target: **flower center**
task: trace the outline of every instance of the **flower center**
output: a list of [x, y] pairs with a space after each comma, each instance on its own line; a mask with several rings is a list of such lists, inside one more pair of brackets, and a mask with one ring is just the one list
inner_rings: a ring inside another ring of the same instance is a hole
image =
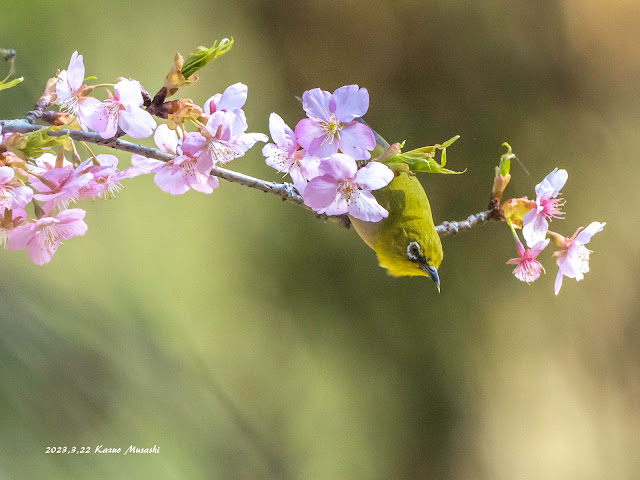
[[59, 239], [57, 232], [53, 224], [49, 224], [42, 227], [38, 233], [40, 235], [44, 238], [43, 243], [47, 249], [54, 247], [57, 243]]
[[12, 196], [10, 191], [11, 187], [7, 186], [3, 186], [5, 187], [0, 187], [0, 209], [8, 209], [11, 207], [12, 201]]
[[182, 171], [183, 175], [185, 179], [194, 179], [196, 175], [196, 161], [186, 160], [188, 161], [185, 161], [180, 164], [180, 168]]
[[562, 198], [549, 198], [541, 201], [541, 205], [543, 208], [543, 214], [548, 218], [564, 218], [564, 214], [561, 209], [565, 202]]
[[518, 278], [525, 282], [530, 283], [536, 280], [540, 275], [540, 270], [544, 271], [544, 269], [540, 263], [537, 260], [525, 257], [516, 269]]
[[79, 96], [73, 91], [72, 94], [66, 99], [60, 103], [61, 110], [71, 115], [76, 116], [77, 114], [79, 100]]
[[344, 126], [344, 124], [340, 123], [336, 118], [334, 113], [332, 113], [328, 121], [320, 123], [322, 128], [325, 132], [324, 134], [325, 138], [323, 143], [327, 141], [331, 144], [334, 139], [340, 140], [340, 132]]
[[104, 104], [108, 112], [108, 116], [112, 117], [118, 115], [119, 110], [124, 110], [124, 106], [115, 98], [109, 98], [105, 100], [103, 104]]
[[112, 182], [104, 181], [105, 185], [106, 185], [105, 189], [100, 192], [99, 197], [103, 199], [115, 199], [117, 194], [125, 188], [118, 182]]
[[354, 182], [349, 180], [338, 181], [338, 193], [349, 203], [352, 196], [358, 189]]
[[207, 147], [211, 154], [215, 162], [225, 163], [229, 162], [242, 155], [242, 154], [237, 148], [230, 144], [222, 140], [216, 140], [209, 141]]

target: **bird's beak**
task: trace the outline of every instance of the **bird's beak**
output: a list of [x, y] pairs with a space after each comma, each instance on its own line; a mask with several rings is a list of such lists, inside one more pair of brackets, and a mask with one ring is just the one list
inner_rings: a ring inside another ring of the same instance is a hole
[[421, 268], [432, 280], [435, 283], [439, 293], [440, 293], [440, 282], [438, 272], [436, 268], [430, 265], [425, 263], [420, 265]]

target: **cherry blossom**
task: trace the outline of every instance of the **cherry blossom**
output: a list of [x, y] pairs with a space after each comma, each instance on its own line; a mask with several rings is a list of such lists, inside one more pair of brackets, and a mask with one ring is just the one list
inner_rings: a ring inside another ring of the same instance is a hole
[[545, 270], [540, 263], [536, 259], [537, 257], [544, 248], [549, 244], [550, 240], [548, 239], [541, 241], [529, 249], [525, 249], [520, 241], [517, 237], [516, 240], [518, 251], [518, 257], [510, 259], [505, 263], [517, 265], [513, 272], [513, 273], [519, 280], [527, 283], [531, 283], [540, 277], [540, 272]]
[[79, 193], [82, 188], [87, 186], [93, 178], [93, 174], [84, 172], [90, 160], [88, 160], [74, 169], [72, 166], [68, 166], [47, 170], [39, 176], [30, 176], [31, 183], [33, 187], [38, 193], [33, 196], [36, 200], [45, 202], [42, 207], [45, 213], [48, 214], [55, 208], [65, 209], [72, 203], [76, 202], [79, 198]]
[[307, 91], [303, 95], [303, 107], [308, 117], [299, 121], [295, 128], [295, 132], [298, 143], [312, 155], [322, 158], [332, 155], [339, 151], [350, 156], [356, 160], [363, 160], [371, 158], [370, 151], [376, 147], [375, 137], [372, 130], [367, 126], [357, 122], [356, 118], [363, 116], [369, 108], [369, 95], [367, 90], [356, 85], [348, 85], [337, 89], [332, 94], [317, 88]]
[[49, 262], [61, 242], [76, 236], [81, 236], [85, 234], [87, 226], [83, 219], [86, 212], [80, 209], [69, 209], [58, 213], [55, 217], [43, 217], [32, 222], [14, 228], [8, 232], [7, 248], [14, 250], [26, 249], [31, 260], [39, 266]]
[[262, 152], [266, 159], [266, 164], [280, 172], [289, 174], [297, 190], [303, 194], [308, 181], [318, 175], [318, 169], [320, 161], [317, 157], [310, 156], [304, 149], [299, 150], [297, 140], [293, 131], [283, 120], [277, 113], [271, 113], [269, 121], [269, 126], [271, 137], [275, 143], [269, 143], [263, 147]]
[[104, 101], [102, 113], [106, 120], [105, 127], [99, 130], [101, 138], [111, 138], [116, 134], [119, 126], [126, 134], [134, 138], [145, 138], [151, 135], [156, 126], [154, 119], [148, 112], [139, 107], [143, 105], [142, 88], [139, 82], [134, 80], [121, 79], [114, 87], [115, 93], [113, 96], [109, 91], [109, 98]]
[[582, 280], [584, 276], [589, 270], [589, 260], [591, 251], [585, 247], [595, 233], [602, 231], [606, 223], [593, 222], [585, 228], [580, 227], [571, 237], [567, 238], [553, 232], [548, 232], [555, 237], [557, 243], [562, 249], [554, 253], [559, 270], [555, 282], [555, 294], [558, 295], [562, 285], [564, 276], [570, 278], [574, 278], [578, 281]]
[[231, 112], [235, 114], [235, 121], [239, 123], [236, 127], [237, 130], [245, 131], [248, 127], [245, 114], [242, 108], [246, 102], [248, 93], [248, 88], [245, 84], [237, 83], [226, 88], [222, 94], [217, 93], [208, 99], [204, 105], [204, 113], [209, 116], [218, 111]]
[[89, 173], [93, 176], [88, 184], [80, 188], [78, 194], [79, 199], [91, 198], [97, 196], [104, 199], [114, 198], [118, 192], [124, 188], [120, 182], [125, 179], [134, 177], [148, 172], [144, 170], [133, 166], [120, 171], [117, 170], [118, 160], [114, 155], [106, 154], [100, 154], [95, 156], [89, 166], [83, 170], [83, 173]]
[[393, 172], [384, 164], [377, 162], [370, 162], [364, 167], [358, 170], [355, 160], [350, 156], [343, 154], [334, 154], [322, 160], [319, 167], [318, 176], [310, 180], [306, 188], [303, 196], [305, 204], [317, 212], [329, 215], [339, 215], [347, 213], [355, 218], [365, 221], [377, 222], [388, 216], [388, 211], [378, 204], [371, 191], [384, 187], [390, 183], [394, 176]]
[[201, 144], [199, 152], [193, 153], [203, 160], [199, 165], [202, 172], [211, 170], [214, 165], [227, 163], [244, 155], [255, 143], [268, 141], [268, 137], [261, 133], [245, 133], [247, 127], [234, 111], [219, 111], [212, 113], [205, 127], [201, 132], [206, 141]]
[[77, 117], [78, 122], [81, 128], [86, 131], [90, 128], [96, 131], [103, 131], [106, 127], [106, 120], [104, 106], [99, 100], [87, 96], [87, 87], [84, 83], [85, 69], [83, 62], [83, 57], [75, 51], [72, 56], [67, 70], [62, 71], [57, 75], [56, 90], [56, 102], [60, 105], [62, 110]]
[[177, 157], [167, 162], [151, 159], [137, 155], [132, 155], [132, 166], [145, 173], [155, 173], [154, 181], [160, 189], [173, 195], [185, 194], [190, 188], [205, 193], [210, 193], [219, 186], [218, 179], [210, 174], [211, 167], [202, 167], [203, 160], [201, 154], [207, 139], [198, 133], [194, 132], [187, 133], [183, 141], [175, 131], [171, 130], [165, 125], [161, 125], [156, 130], [154, 139], [159, 149], [176, 156]]
[[567, 170], [556, 168], [549, 174], [535, 187], [536, 197], [535, 202], [531, 202], [533, 208], [524, 215], [522, 223], [522, 232], [528, 246], [534, 245], [545, 239], [548, 229], [548, 219], [555, 218], [562, 218], [562, 213], [561, 208], [564, 203], [562, 199], [558, 198], [559, 192], [566, 182], [568, 177]]

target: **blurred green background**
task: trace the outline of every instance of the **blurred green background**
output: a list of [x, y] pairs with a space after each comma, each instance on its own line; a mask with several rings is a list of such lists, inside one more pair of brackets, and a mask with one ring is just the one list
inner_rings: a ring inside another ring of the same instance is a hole
[[[246, 111], [251, 131], [267, 132], [268, 115], [276, 110], [292, 127], [303, 114], [294, 96], [316, 86], [328, 90], [353, 82], [368, 88], [372, 100], [366, 120], [387, 139], [418, 147], [462, 135], [448, 154], [451, 169], [468, 169], [463, 176], [423, 176], [437, 221], [460, 219], [485, 207], [502, 141], [509, 142], [532, 176], [514, 164], [508, 196], [533, 195], [533, 187], [555, 166], [568, 169], [566, 220], [553, 223], [565, 235], [595, 220], [608, 222], [604, 232], [593, 238], [591, 270], [582, 283], [567, 279], [558, 298], [552, 294], [556, 268], [548, 251], [541, 257], [549, 273], [530, 287], [516, 281], [505, 261], [516, 254], [507, 226], [495, 223], [445, 240], [441, 295], [426, 278], [389, 278], [354, 232], [315, 219], [310, 213], [255, 191], [225, 182], [211, 197], [192, 192], [177, 198], [161, 192], [149, 177], [131, 179], [115, 201], [85, 202], [89, 232], [64, 244], [48, 266], [35, 267], [23, 252], [0, 253], [0, 479], [447, 479], [623, 479], [640, 477], [640, 331], [638, 293], [640, 106], [640, 5], [637, 0], [381, 1], [158, 1], [145, 3], [115, 1], [2, 2], [0, 47], [17, 49], [17, 70], [26, 82], [0, 95], [0, 118], [19, 118], [34, 105], [47, 79], [66, 66], [74, 49], [83, 53], [88, 74], [108, 83], [118, 76], [134, 77], [152, 94], [160, 87], [174, 55], [231, 35], [236, 41], [233, 51], [201, 72], [201, 82], [181, 93], [200, 103], [238, 80], [250, 86]], [[161, 447], [158, 455], [45, 455], [48, 446]], [[230, 167], [277, 181], [256, 147]]]

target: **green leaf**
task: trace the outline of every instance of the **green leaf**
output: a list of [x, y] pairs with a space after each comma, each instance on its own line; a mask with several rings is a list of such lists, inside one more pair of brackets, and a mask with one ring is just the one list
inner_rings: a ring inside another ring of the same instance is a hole
[[221, 43], [214, 42], [213, 46], [209, 48], [203, 47], [197, 47], [196, 51], [190, 54], [182, 67], [181, 72], [185, 79], [187, 79], [196, 72], [210, 62], [223, 55], [229, 51], [234, 43], [233, 39], [224, 39], [219, 42]]
[[[392, 169], [400, 172], [407, 171], [415, 173], [419, 172], [449, 174], [459, 174], [464, 172], [455, 171], [445, 168], [447, 159], [446, 152], [447, 147], [454, 143], [460, 136], [455, 136], [442, 144], [438, 144], [431, 146], [427, 146], [412, 150], [405, 153], [400, 152], [382, 162]], [[439, 163], [435, 158], [437, 151], [441, 151]]]
[[440, 147], [438, 148], [444, 149], [450, 146], [457, 140], [460, 138], [460, 135], [456, 135], [442, 144], [442, 145], [436, 147]]
[[505, 141], [502, 145], [507, 148], [507, 152], [500, 157], [500, 162], [496, 174], [504, 177], [505, 176], [510, 173], [510, 167], [511, 159], [516, 156], [513, 154], [511, 146]]
[[12, 80], [8, 82], [7, 81], [9, 77], [6, 77], [5, 79], [0, 82], [0, 91], [3, 90], [11, 88], [20, 83], [24, 80], [23, 77], [20, 77]]
[[64, 128], [64, 126], [60, 127], [51, 127], [47, 129], [42, 129], [22, 135], [26, 138], [26, 145], [21, 149], [28, 158], [36, 158], [47, 152], [51, 152], [51, 147], [64, 145], [69, 139], [69, 134], [58, 137], [53, 137], [48, 135], [48, 131], [56, 131]]

